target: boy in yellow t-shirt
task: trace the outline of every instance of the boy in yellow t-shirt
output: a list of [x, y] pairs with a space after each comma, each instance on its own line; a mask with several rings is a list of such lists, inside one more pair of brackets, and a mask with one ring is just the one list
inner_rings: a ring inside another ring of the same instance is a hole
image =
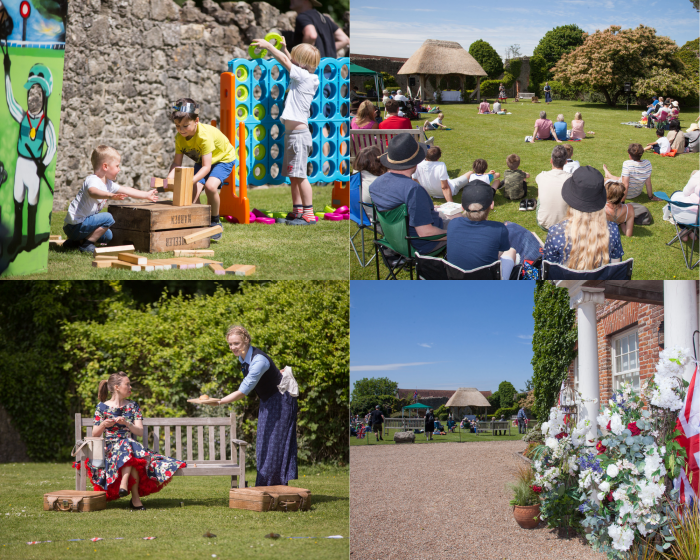
[[[181, 98], [174, 103], [170, 117], [177, 130], [175, 141], [176, 153], [167, 178], [174, 179], [175, 168], [182, 165], [183, 155], [186, 155], [195, 162], [193, 179], [194, 187], [194, 203], [198, 202], [203, 188], [208, 202], [211, 206], [211, 226], [220, 224], [219, 211], [220, 200], [218, 187], [230, 176], [235, 160], [235, 149], [226, 136], [216, 127], [199, 122], [199, 106], [193, 99]], [[223, 234], [219, 233], [210, 239], [220, 240]]]

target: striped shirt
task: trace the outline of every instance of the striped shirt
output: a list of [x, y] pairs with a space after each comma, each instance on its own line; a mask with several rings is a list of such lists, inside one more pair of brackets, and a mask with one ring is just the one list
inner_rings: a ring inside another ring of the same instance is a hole
[[633, 160], [626, 160], [622, 166], [622, 177], [629, 177], [629, 185], [627, 199], [634, 198], [640, 195], [646, 181], [650, 176], [652, 172], [652, 164], [647, 160], [642, 160], [638, 162]]

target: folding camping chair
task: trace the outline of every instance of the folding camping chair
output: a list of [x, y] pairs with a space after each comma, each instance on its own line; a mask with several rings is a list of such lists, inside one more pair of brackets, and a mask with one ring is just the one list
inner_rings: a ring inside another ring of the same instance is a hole
[[[413, 270], [415, 250], [411, 244], [412, 240], [439, 241], [445, 238], [446, 234], [423, 237], [409, 237], [409, 217], [406, 206], [403, 204], [395, 208], [381, 212], [374, 206], [374, 233], [375, 255], [380, 254], [389, 273], [385, 279], [397, 279], [396, 274], [408, 266], [411, 281], [413, 279]], [[432, 252], [427, 253], [427, 256], [435, 256], [445, 251], [444, 246]], [[376, 259], [377, 279], [380, 280], [379, 258]], [[378, 235], [377, 222], [382, 228], [383, 238], [379, 239]], [[387, 253], [390, 251], [399, 255], [399, 258]]]
[[553, 263], [546, 260], [542, 261], [541, 280], [631, 280], [633, 268], [633, 258], [619, 263], [610, 263], [597, 268], [593, 270], [584, 271], [571, 269], [557, 263]]
[[472, 270], [466, 271], [449, 262], [442, 258], [437, 258], [429, 256], [424, 256], [416, 251], [415, 256], [416, 273], [419, 280], [501, 280], [501, 262], [498, 260], [491, 264], [480, 267]]
[[[365, 206], [362, 202], [362, 186], [361, 173], [356, 173], [351, 175], [350, 180], [350, 219], [357, 224], [358, 228], [356, 232], [350, 237], [350, 243], [361, 267], [367, 267], [377, 255], [375, 254], [367, 261], [365, 254], [365, 248], [364, 229], [371, 227], [372, 223], [367, 214]], [[360, 235], [361, 253], [359, 252], [354, 240]]]
[[[695, 247], [697, 240], [700, 235], [700, 213], [696, 204], [686, 203], [672, 200], [673, 196], [677, 193], [673, 193], [670, 198], [663, 192], [655, 192], [654, 195], [668, 203], [668, 207], [669, 211], [673, 217], [673, 221], [676, 231], [676, 235], [665, 245], [670, 246], [678, 239], [686, 266], [690, 270], [694, 269], [700, 262], [700, 258], [693, 264], [692, 264]], [[694, 234], [691, 244], [689, 255], [686, 251], [681, 236], [685, 232]], [[688, 209], [695, 206], [695, 211], [687, 210], [683, 211], [683, 209]], [[673, 207], [679, 208], [674, 213]], [[698, 251], [700, 257], [700, 245]]]

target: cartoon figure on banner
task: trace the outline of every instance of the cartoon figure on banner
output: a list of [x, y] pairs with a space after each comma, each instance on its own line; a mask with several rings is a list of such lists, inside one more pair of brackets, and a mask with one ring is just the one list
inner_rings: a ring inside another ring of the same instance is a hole
[[15, 214], [13, 238], [8, 247], [8, 253], [16, 253], [21, 248], [23, 224], [22, 220], [25, 196], [28, 204], [27, 239], [23, 249], [29, 251], [49, 239], [49, 232], [36, 235], [36, 217], [42, 179], [53, 195], [53, 188], [44, 173], [56, 154], [56, 137], [53, 125], [47, 115], [47, 103], [52, 92], [53, 82], [52, 75], [48, 67], [40, 63], [33, 65], [29, 72], [27, 81], [24, 86], [27, 91], [27, 111], [23, 110], [14, 97], [10, 78], [11, 64], [9, 53], [5, 51], [3, 63], [5, 78], [6, 99], [9, 111], [20, 127], [17, 149], [18, 154], [14, 180], [14, 196]]

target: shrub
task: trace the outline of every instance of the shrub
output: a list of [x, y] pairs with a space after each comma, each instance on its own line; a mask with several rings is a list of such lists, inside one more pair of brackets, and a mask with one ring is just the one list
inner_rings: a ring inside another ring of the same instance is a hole
[[482, 97], [494, 97], [498, 95], [499, 87], [501, 80], [485, 80], [480, 82], [481, 94]]
[[510, 420], [513, 415], [516, 415], [519, 409], [516, 405], [515, 407], [503, 408], [499, 408], [496, 412], [494, 417], [499, 420], [502, 414], [506, 420]]

